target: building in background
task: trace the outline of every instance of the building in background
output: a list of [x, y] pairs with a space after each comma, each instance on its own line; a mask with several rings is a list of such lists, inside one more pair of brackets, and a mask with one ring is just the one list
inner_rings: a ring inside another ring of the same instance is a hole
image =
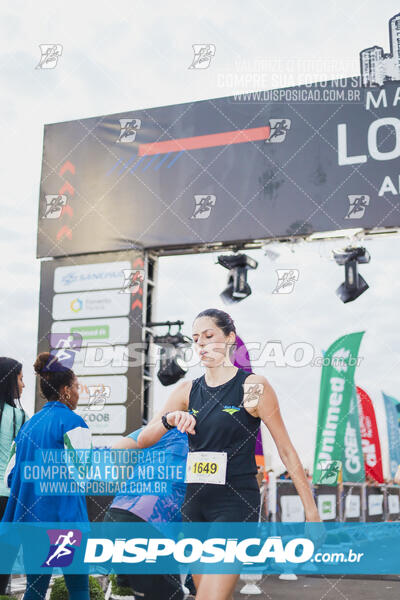
[[365, 49], [360, 52], [360, 62], [362, 82], [363, 86], [382, 85], [386, 81], [395, 80], [400, 80], [400, 13], [390, 18], [389, 23], [390, 53], [384, 53], [383, 48], [379, 46], [375, 46]]

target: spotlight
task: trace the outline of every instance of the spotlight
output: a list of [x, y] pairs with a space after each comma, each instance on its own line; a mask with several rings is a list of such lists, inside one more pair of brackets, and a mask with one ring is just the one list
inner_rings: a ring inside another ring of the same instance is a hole
[[228, 285], [220, 295], [220, 296], [225, 303], [233, 303], [238, 302], [249, 296], [251, 293], [251, 289], [247, 281], [247, 270], [250, 268], [255, 269], [258, 265], [257, 261], [245, 254], [238, 254], [229, 256], [221, 255], [217, 259], [219, 264], [229, 270]]
[[343, 303], [351, 302], [357, 298], [369, 288], [368, 285], [361, 275], [358, 274], [358, 264], [362, 264], [370, 262], [370, 255], [364, 247], [353, 247], [349, 246], [343, 250], [333, 250], [333, 256], [337, 264], [345, 267], [345, 282], [340, 285], [336, 292]]
[[191, 345], [191, 340], [179, 332], [173, 335], [168, 332], [166, 335], [158, 336], [154, 336], [154, 343], [161, 347], [160, 358], [160, 367], [157, 373], [158, 378], [164, 386], [172, 385], [187, 374], [188, 368], [185, 359], [185, 349]]

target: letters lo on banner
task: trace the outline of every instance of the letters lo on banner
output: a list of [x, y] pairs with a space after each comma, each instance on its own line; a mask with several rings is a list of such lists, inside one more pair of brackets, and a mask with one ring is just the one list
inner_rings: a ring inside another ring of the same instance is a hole
[[364, 332], [357, 332], [340, 337], [329, 347], [324, 356], [324, 366], [322, 367], [315, 453], [313, 476], [313, 483], [325, 483], [329, 485], [336, 485], [338, 480], [326, 479], [326, 471], [322, 465], [332, 463], [338, 472], [336, 461], [342, 462], [345, 445], [345, 436], [351, 404], [351, 398], [354, 392], [354, 375], [360, 344]]

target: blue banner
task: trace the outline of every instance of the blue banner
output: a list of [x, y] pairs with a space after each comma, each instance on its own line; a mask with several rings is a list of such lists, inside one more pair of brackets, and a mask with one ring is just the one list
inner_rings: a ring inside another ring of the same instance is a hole
[[400, 464], [400, 433], [398, 423], [398, 413], [396, 407], [398, 401], [390, 396], [387, 395], [382, 392], [382, 394], [384, 401], [386, 413], [388, 438], [390, 474], [392, 479], [394, 477], [398, 467]]
[[182, 570], [197, 573], [280, 573], [290, 568], [291, 572], [302, 574], [400, 574], [400, 522], [375, 523], [168, 523], [153, 525], [147, 523], [127, 522], [119, 523], [107, 522], [103, 523], [0, 523], [0, 573], [48, 573], [54, 571], [68, 573], [178, 573]]

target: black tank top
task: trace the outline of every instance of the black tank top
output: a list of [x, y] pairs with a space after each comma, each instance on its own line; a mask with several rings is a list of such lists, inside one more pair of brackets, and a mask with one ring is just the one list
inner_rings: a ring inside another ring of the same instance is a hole
[[196, 435], [188, 434], [189, 451], [227, 452], [227, 480], [237, 476], [251, 476], [257, 474], [257, 468], [255, 460], [255, 446], [260, 424], [260, 418], [251, 416], [242, 405], [243, 399], [243, 383], [251, 373], [239, 368], [236, 375], [231, 379], [223, 384], [213, 387], [207, 385], [205, 381], [205, 375], [193, 380], [189, 400], [189, 411], [196, 419]]

